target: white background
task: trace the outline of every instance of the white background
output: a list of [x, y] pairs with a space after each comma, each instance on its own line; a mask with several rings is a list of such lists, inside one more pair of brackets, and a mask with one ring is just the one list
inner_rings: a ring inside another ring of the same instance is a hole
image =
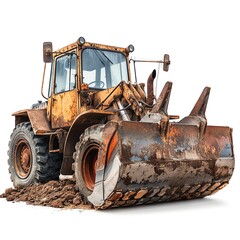
[[[8, 234], [11, 239], [95, 239], [218, 239], [239, 239], [240, 177], [238, 162], [240, 143], [240, 114], [239, 110], [240, 96], [238, 87], [240, 79], [239, 59], [240, 51], [240, 37], [239, 33], [240, 15], [239, 1], [207, 0], [196, 1], [186, 0], [163, 0], [133, 1], [128, 0], [114, 1], [101, 0], [83, 1], [66, 0], [50, 1], [10, 0], [0, 2], [0, 21], [1, 31], [0, 44], [1, 48], [0, 61], [1, 86], [0, 95], [1, 110], [0, 121], [0, 193], [12, 186], [9, 178], [7, 166], [7, 155], [8, 143], [14, 124], [12, 112], [29, 107], [38, 100], [42, 100], [40, 91], [43, 68], [42, 53], [42, 42], [52, 41], [55, 50], [77, 40], [79, 36], [84, 36], [87, 41], [125, 47], [131, 43], [136, 47], [133, 56], [151, 59], [161, 59], [164, 53], [170, 54], [171, 60], [170, 71], [166, 73], [160, 72], [158, 85], [161, 90], [166, 81], [173, 81], [173, 88], [169, 108], [169, 114], [179, 114], [181, 118], [189, 114], [202, 89], [206, 86], [212, 87], [206, 114], [209, 125], [232, 126], [236, 165], [235, 171], [229, 185], [218, 193], [205, 199], [144, 206], [106, 211], [58, 210], [50, 208], [28, 206], [23, 203], [12, 203], [0, 198], [0, 235]], [[140, 75], [142, 82], [146, 80], [150, 72]]]

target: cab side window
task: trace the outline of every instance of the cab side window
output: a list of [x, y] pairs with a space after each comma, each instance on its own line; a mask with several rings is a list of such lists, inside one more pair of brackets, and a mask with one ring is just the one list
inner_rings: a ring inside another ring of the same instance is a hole
[[72, 54], [65, 55], [61, 57], [57, 58], [56, 63], [56, 72], [55, 77], [56, 75], [55, 82], [55, 94], [56, 94], [72, 90], [76, 87], [76, 54], [70, 53]]

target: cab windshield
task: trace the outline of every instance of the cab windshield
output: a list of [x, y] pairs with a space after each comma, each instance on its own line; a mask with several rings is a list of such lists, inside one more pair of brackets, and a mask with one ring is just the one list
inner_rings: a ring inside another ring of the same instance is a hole
[[127, 82], [128, 80], [127, 62], [126, 58], [122, 53], [96, 49], [91, 48], [87, 48], [82, 51], [82, 69], [83, 83], [88, 84], [89, 88], [100, 89], [105, 89], [113, 87], [118, 85], [123, 80]]

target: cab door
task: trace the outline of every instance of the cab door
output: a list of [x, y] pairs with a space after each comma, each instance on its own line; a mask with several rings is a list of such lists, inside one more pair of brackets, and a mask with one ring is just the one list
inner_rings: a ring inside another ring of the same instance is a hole
[[76, 55], [73, 51], [72, 53], [66, 54], [55, 59], [55, 75], [53, 91], [52, 95], [51, 121], [52, 127], [53, 129], [60, 128], [69, 128], [76, 117], [78, 113], [78, 101], [77, 78], [77, 59]]

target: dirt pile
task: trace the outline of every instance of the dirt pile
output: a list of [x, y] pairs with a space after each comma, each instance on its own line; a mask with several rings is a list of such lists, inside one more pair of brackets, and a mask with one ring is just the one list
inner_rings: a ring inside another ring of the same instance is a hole
[[10, 188], [6, 189], [4, 193], [0, 195], [0, 198], [6, 198], [7, 201], [20, 202], [18, 201], [26, 202], [27, 204], [43, 206], [48, 206], [56, 208], [75, 209], [89, 209], [94, 208], [90, 205], [85, 204], [80, 194], [75, 188], [75, 182], [70, 180], [64, 180], [62, 181], [50, 181], [44, 184], [33, 184], [29, 186], [22, 188], [16, 189], [18, 188]]

